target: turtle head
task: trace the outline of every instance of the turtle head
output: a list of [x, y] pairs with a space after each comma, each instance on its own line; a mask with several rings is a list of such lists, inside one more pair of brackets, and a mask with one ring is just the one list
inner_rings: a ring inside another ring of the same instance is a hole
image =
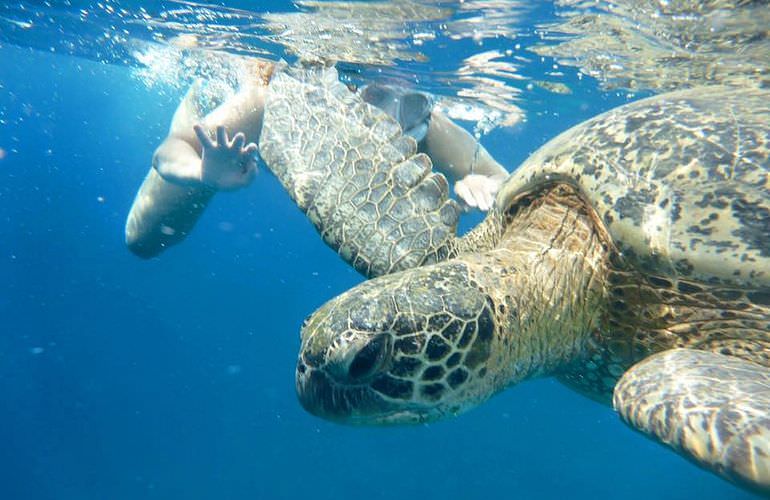
[[487, 366], [497, 329], [491, 300], [474, 285], [464, 264], [447, 262], [374, 279], [360, 285], [327, 303], [307, 319], [302, 329], [302, 341], [296, 376], [298, 396], [305, 409], [318, 416], [347, 424], [389, 424], [426, 422], [461, 412], [487, 398], [494, 390], [488, 381]]

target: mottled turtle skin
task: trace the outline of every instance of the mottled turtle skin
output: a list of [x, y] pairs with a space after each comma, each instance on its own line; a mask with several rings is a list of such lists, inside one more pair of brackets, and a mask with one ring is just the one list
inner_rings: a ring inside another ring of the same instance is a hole
[[408, 142], [397, 133], [384, 142], [399, 145], [393, 158], [357, 168], [363, 148], [359, 132], [338, 151], [345, 180], [320, 205], [327, 211], [332, 199], [343, 208], [318, 217], [311, 199], [304, 207], [328, 242], [359, 269], [376, 277], [329, 301], [304, 322], [296, 388], [303, 406], [316, 415], [344, 423], [381, 424], [427, 421], [462, 412], [508, 386], [535, 376], [553, 375], [587, 396], [612, 403], [627, 423], [729, 479], [764, 493], [770, 493], [770, 159], [770, 90], [706, 86], [649, 98], [606, 112], [559, 135], [531, 156], [504, 184], [488, 217], [464, 238], [453, 236], [457, 217], [445, 186]]

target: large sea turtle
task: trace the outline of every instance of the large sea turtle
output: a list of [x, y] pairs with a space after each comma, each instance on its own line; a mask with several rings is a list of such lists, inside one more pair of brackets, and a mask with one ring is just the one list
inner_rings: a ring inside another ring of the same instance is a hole
[[262, 149], [282, 182], [331, 246], [363, 273], [374, 277], [325, 304], [303, 324], [296, 387], [303, 406], [313, 414], [344, 423], [365, 424], [422, 422], [458, 414], [511, 385], [532, 377], [553, 375], [586, 395], [612, 403], [626, 423], [733, 481], [770, 494], [770, 90], [709, 86], [666, 94], [625, 105], [567, 130], [536, 152], [507, 179], [486, 219], [465, 237], [456, 237], [457, 208], [447, 197], [447, 185], [394, 122], [346, 90], [334, 76], [301, 88], [306, 77], [296, 72], [275, 85], [297, 86], [282, 90], [268, 106]]

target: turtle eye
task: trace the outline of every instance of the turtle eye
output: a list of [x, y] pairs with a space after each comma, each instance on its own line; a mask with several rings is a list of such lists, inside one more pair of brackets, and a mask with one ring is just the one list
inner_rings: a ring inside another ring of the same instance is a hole
[[351, 380], [360, 380], [370, 376], [376, 372], [383, 364], [387, 357], [388, 349], [388, 341], [386, 335], [378, 335], [368, 342], [355, 356], [348, 369], [348, 375]]

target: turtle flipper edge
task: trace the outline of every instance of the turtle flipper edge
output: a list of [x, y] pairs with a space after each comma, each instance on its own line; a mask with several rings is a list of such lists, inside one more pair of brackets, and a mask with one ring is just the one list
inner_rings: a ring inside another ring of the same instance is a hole
[[446, 259], [453, 253], [456, 227], [460, 211], [459, 206], [448, 197], [448, 183], [442, 175], [431, 173], [432, 165], [428, 157], [418, 153], [415, 139], [403, 135], [398, 123], [381, 110], [366, 103], [339, 81], [335, 69], [312, 66], [290, 68], [276, 73], [271, 81], [266, 101], [264, 123], [260, 141], [260, 154], [302, 211], [306, 213], [325, 241], [360, 272], [371, 277]]
[[687, 349], [673, 349], [647, 358], [634, 366], [626, 372], [615, 387], [613, 402], [615, 408], [627, 424], [656, 440], [664, 443], [701, 466], [715, 472], [732, 481], [770, 496], [770, 369], [741, 359], [712, 352]]

